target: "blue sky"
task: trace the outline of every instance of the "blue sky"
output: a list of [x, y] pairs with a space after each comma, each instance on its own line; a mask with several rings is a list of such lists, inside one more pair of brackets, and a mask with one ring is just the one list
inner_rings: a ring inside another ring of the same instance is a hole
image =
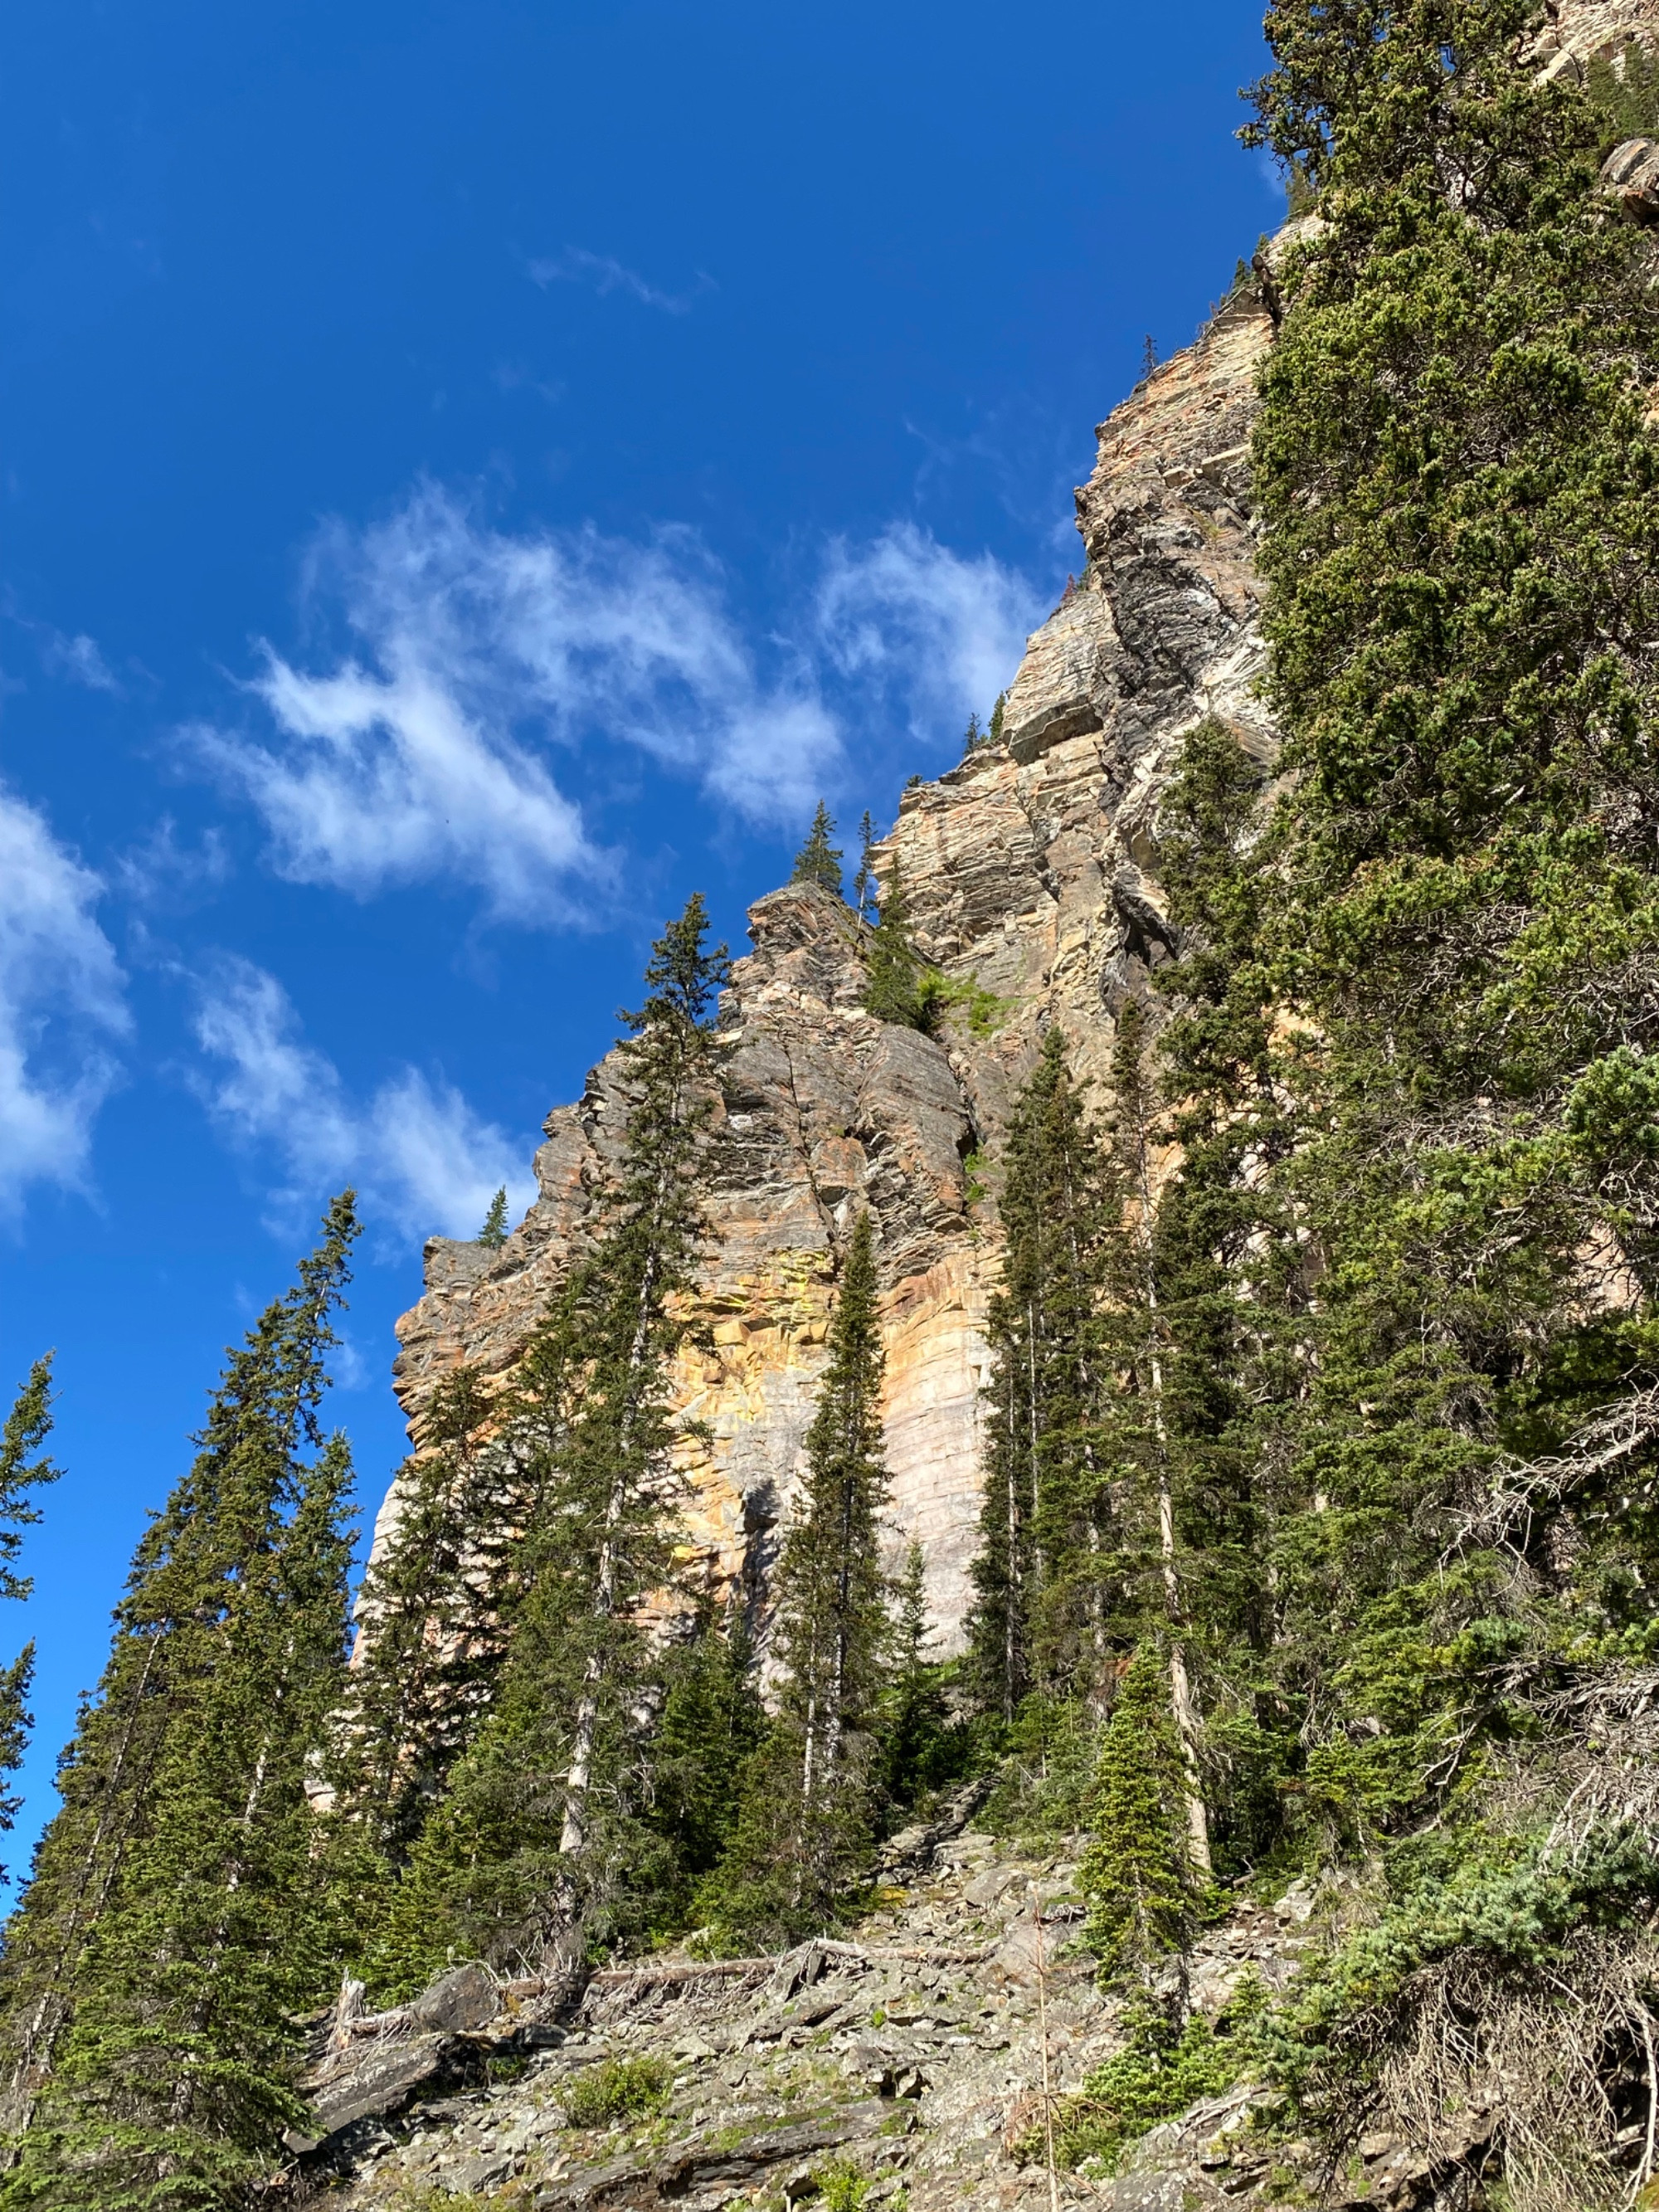
[[393, 1318], [417, 1295], [422, 1237], [472, 1231], [500, 1180], [524, 1203], [538, 1124], [610, 1042], [653, 931], [697, 887], [738, 950], [745, 904], [779, 881], [820, 791], [848, 829], [866, 805], [884, 826], [906, 775], [947, 766], [1080, 558], [1069, 517], [1098, 422], [1136, 380], [1147, 334], [1164, 354], [1184, 343], [1283, 203], [1262, 165], [1231, 139], [1263, 52], [1249, 0], [1194, 0], [1180, 11], [1060, 0], [1029, 16], [963, 0], [817, 9], [659, 0], [114, 5], [33, 0], [0, 38], [0, 1389], [56, 1346], [62, 1480], [28, 1547], [38, 1595], [0, 1633], [40, 1641], [39, 1727], [14, 1866], [52, 1803], [52, 1762], [103, 1658], [109, 1610], [144, 1514], [177, 1479], [224, 1345], [283, 1284], [328, 1189], [356, 1181], [369, 1218], [332, 1413], [351, 1434], [369, 1514], [403, 1444], [388, 1376]]

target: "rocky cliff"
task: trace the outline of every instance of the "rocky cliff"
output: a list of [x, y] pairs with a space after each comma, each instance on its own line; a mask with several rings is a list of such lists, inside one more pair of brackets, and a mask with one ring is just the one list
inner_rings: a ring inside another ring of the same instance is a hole
[[[1259, 664], [1246, 462], [1255, 370], [1273, 325], [1254, 290], [1224, 307], [1194, 348], [1158, 368], [1100, 428], [1097, 466], [1077, 499], [1087, 560], [1082, 582], [1031, 640], [1007, 700], [1004, 741], [906, 794], [885, 854], [901, 860], [922, 948], [947, 974], [991, 994], [947, 1014], [939, 1042], [864, 1014], [863, 927], [840, 902], [810, 886], [774, 891], [750, 910], [751, 953], [737, 963], [722, 1018], [730, 1039], [725, 1146], [704, 1290], [713, 1347], [683, 1358], [676, 1396], [709, 1438], [692, 1448], [697, 1538], [723, 1575], [758, 1588], [797, 1473], [818, 1371], [840, 1241], [863, 1206], [878, 1225], [887, 1361], [886, 1432], [898, 1528], [925, 1546], [932, 1609], [948, 1640], [961, 1635], [976, 1521], [984, 1313], [999, 1253], [994, 1211], [969, 1164], [997, 1152], [1010, 1100], [1047, 1023], [1063, 1022], [1085, 1072], [1104, 1073], [1119, 994], [1170, 949], [1157, 885], [1153, 813], [1184, 729], [1215, 712], [1264, 755], [1273, 738], [1249, 689]], [[400, 1323], [396, 1382], [416, 1439], [433, 1386], [459, 1360], [507, 1375], [592, 1205], [623, 1109], [614, 1056], [595, 1068], [579, 1103], [554, 1109], [536, 1164], [539, 1199], [502, 1249], [434, 1239], [426, 1248], [426, 1294]]]
[[[1030, 641], [1006, 700], [1002, 740], [905, 793], [883, 854], [901, 863], [921, 948], [949, 976], [988, 994], [946, 1015], [938, 1042], [864, 1015], [861, 925], [837, 900], [799, 885], [763, 897], [750, 914], [753, 952], [738, 963], [723, 1018], [732, 1039], [726, 1147], [704, 1287], [714, 1347], [683, 1359], [676, 1395], [710, 1437], [695, 1448], [696, 1536], [721, 1575], [758, 1590], [799, 1467], [841, 1240], [858, 1207], [870, 1206], [878, 1228], [888, 1367], [885, 1423], [898, 1526], [926, 1547], [931, 1606], [948, 1643], [961, 1638], [977, 1510], [983, 1318], [999, 1260], [994, 1203], [975, 1170], [996, 1156], [1011, 1101], [1047, 1024], [1064, 1024], [1077, 1065], [1104, 1103], [1115, 1009], [1174, 950], [1158, 883], [1157, 810], [1187, 730], [1212, 714], [1265, 762], [1277, 741], [1255, 685], [1262, 664], [1248, 460], [1257, 367], [1273, 335], [1267, 266], [1213, 317], [1194, 346], [1157, 368], [1098, 428], [1096, 467], [1075, 498], [1086, 559], [1081, 581]], [[594, 1069], [580, 1103], [554, 1109], [536, 1164], [539, 1200], [501, 1250], [435, 1238], [426, 1248], [426, 1294], [400, 1323], [396, 1383], [416, 1437], [434, 1384], [458, 1360], [508, 1374], [590, 1206], [623, 1109], [614, 1056]], [[1547, 71], [1583, 73], [1592, 58], [1655, 34], [1655, 0], [1562, 0], [1548, 9], [1536, 51]], [[1640, 175], [1652, 142], [1636, 141], [1613, 158]]]

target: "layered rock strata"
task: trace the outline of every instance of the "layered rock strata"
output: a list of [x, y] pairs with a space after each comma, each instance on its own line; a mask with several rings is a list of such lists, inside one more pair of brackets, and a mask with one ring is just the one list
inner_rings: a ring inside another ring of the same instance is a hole
[[[1002, 741], [905, 793], [884, 857], [902, 866], [921, 948], [951, 978], [978, 991], [946, 1016], [939, 1042], [863, 1014], [864, 945], [858, 921], [828, 895], [794, 885], [751, 909], [752, 953], [738, 963], [723, 1018], [731, 1041], [726, 1156], [712, 1209], [715, 1231], [702, 1287], [711, 1348], [685, 1354], [676, 1379], [676, 1402], [708, 1430], [687, 1456], [696, 1499], [694, 1537], [721, 1577], [759, 1595], [799, 1468], [832, 1297], [838, 1247], [859, 1207], [872, 1209], [878, 1232], [888, 1376], [885, 1414], [899, 1532], [925, 1545], [931, 1602], [948, 1644], [961, 1638], [977, 1509], [984, 1317], [999, 1260], [993, 1171], [1012, 1099], [1047, 1024], [1063, 1024], [1078, 1066], [1105, 1103], [1116, 1007], [1177, 949], [1158, 882], [1157, 811], [1188, 730], [1213, 714], [1265, 763], [1276, 738], [1255, 686], [1262, 662], [1248, 462], [1258, 367], [1273, 337], [1272, 267], [1236, 294], [1190, 348], [1156, 369], [1098, 429], [1097, 463], [1076, 503], [1087, 559], [1081, 582], [1030, 640], [1006, 702]], [[434, 1384], [460, 1359], [506, 1378], [582, 1229], [628, 1108], [616, 1054], [595, 1068], [580, 1103], [552, 1112], [536, 1164], [538, 1200], [500, 1251], [435, 1238], [426, 1249], [426, 1294], [402, 1322], [395, 1381], [416, 1437]], [[1547, 71], [1583, 76], [1592, 58], [1659, 37], [1656, 0], [1561, 0], [1548, 13], [1535, 50]], [[1614, 189], [1646, 191], [1648, 173], [1634, 160]], [[381, 1516], [381, 1538], [398, 1510], [395, 1490]]]
[[[1088, 561], [1082, 583], [1032, 638], [1008, 696], [1004, 741], [906, 794], [885, 854], [902, 865], [922, 949], [950, 975], [980, 990], [946, 1016], [939, 1042], [864, 1013], [866, 929], [840, 902], [812, 886], [791, 886], [758, 901], [721, 1016], [728, 1042], [724, 1138], [702, 1296], [705, 1346], [682, 1357], [674, 1396], [701, 1436], [686, 1451], [695, 1502], [692, 1535], [720, 1577], [759, 1594], [802, 1460], [842, 1243], [860, 1207], [878, 1225], [887, 1367], [885, 1422], [898, 1538], [923, 1543], [931, 1607], [948, 1646], [960, 1640], [977, 1518], [985, 1314], [998, 1261], [994, 1207], [981, 1187], [1017, 1087], [1046, 1024], [1063, 1021], [1085, 1072], [1104, 1076], [1115, 1005], [1173, 945], [1157, 885], [1153, 813], [1182, 734], [1202, 714], [1220, 714], [1254, 750], [1273, 742], [1249, 688], [1259, 665], [1246, 463], [1255, 368], [1272, 331], [1258, 298], [1245, 293], [1225, 308], [1194, 348], [1158, 369], [1100, 429], [1097, 466], [1077, 500]], [[426, 1295], [400, 1323], [396, 1382], [416, 1438], [433, 1386], [459, 1360], [507, 1377], [584, 1226], [628, 1110], [622, 1065], [614, 1053], [595, 1069], [578, 1104], [554, 1109], [536, 1164], [538, 1200], [500, 1250], [434, 1238], [426, 1249]], [[381, 1513], [381, 1540], [396, 1516], [396, 1491]]]

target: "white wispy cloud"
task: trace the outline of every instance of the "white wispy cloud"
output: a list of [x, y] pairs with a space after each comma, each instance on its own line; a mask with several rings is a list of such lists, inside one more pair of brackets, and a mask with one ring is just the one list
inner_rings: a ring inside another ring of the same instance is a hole
[[505, 1185], [518, 1215], [535, 1200], [535, 1185], [524, 1169], [524, 1149], [495, 1125], [481, 1119], [455, 1088], [407, 1066], [363, 1101], [353, 1101], [331, 1060], [305, 1040], [297, 1015], [278, 980], [240, 957], [225, 957], [198, 980], [194, 1028], [197, 1042], [216, 1068], [198, 1073], [194, 1085], [214, 1116], [239, 1145], [275, 1157], [285, 1178], [271, 1196], [283, 1225], [326, 1193], [351, 1182], [358, 1188], [367, 1215], [407, 1237], [475, 1235], [497, 1189]]
[[958, 555], [911, 523], [897, 523], [864, 546], [837, 539], [830, 546], [818, 590], [817, 612], [820, 639], [830, 662], [847, 678], [873, 682], [902, 696], [918, 735], [957, 734], [970, 712], [983, 715], [1017, 669], [1027, 635], [1048, 611], [1042, 595], [1028, 580], [986, 553], [972, 558]]
[[48, 672], [87, 688], [118, 696], [125, 696], [125, 687], [108, 665], [97, 642], [87, 634], [69, 635], [46, 625], [37, 625], [42, 665]]
[[676, 316], [688, 313], [698, 295], [714, 288], [713, 279], [700, 271], [691, 292], [674, 295], [651, 284], [641, 275], [613, 258], [572, 246], [557, 257], [532, 259], [526, 266], [531, 280], [544, 289], [553, 283], [579, 283], [589, 285], [602, 296], [619, 292], [645, 305]]
[[842, 758], [839, 731], [807, 671], [768, 681], [727, 608], [721, 572], [690, 530], [663, 528], [641, 544], [586, 531], [513, 534], [492, 531], [442, 489], [427, 485], [387, 521], [358, 534], [336, 525], [319, 539], [308, 570], [313, 604], [338, 605], [361, 650], [323, 672], [308, 672], [266, 646], [264, 671], [247, 687], [270, 713], [273, 737], [199, 727], [186, 736], [263, 814], [282, 874], [369, 896], [391, 884], [446, 877], [483, 889], [496, 915], [527, 922], [570, 919], [572, 884], [605, 884], [614, 869], [544, 758], [545, 746], [622, 741], [695, 780], [756, 823], [792, 825], [835, 779]]
[[84, 1184], [93, 1122], [119, 1073], [110, 1047], [130, 1026], [116, 956], [94, 915], [104, 886], [53, 835], [42, 814], [0, 787], [0, 1213], [14, 1213], [27, 1186], [40, 1181], [72, 1188]]

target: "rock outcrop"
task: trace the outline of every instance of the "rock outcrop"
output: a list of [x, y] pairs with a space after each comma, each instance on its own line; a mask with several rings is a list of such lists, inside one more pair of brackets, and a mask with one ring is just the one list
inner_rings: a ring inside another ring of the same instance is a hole
[[[1048, 2172], [1042, 2084], [1063, 2100], [1126, 2045], [1121, 2004], [1099, 1992], [1074, 1941], [1084, 1906], [1073, 1886], [1080, 1837], [1034, 1852], [961, 1830], [948, 1833], [930, 1835], [889, 1878], [878, 1910], [843, 1937], [808, 1942], [779, 1958], [714, 1961], [677, 1954], [595, 1973], [573, 1988], [504, 1982], [445, 2030], [426, 2016], [447, 1983], [403, 2013], [336, 2025], [306, 2087], [317, 2117], [294, 2178], [295, 2197], [354, 2212], [496, 2203], [527, 2212], [620, 2212], [674, 2205], [709, 2212], [793, 2205], [824, 2195], [838, 2174], [848, 2202], [928, 2212], [1048, 2212], [1053, 2203], [1139, 2212], [1322, 2203], [1335, 2212], [1419, 2212], [1468, 2201], [1453, 2168], [1466, 2153], [1478, 2160], [1488, 2124], [1474, 2112], [1431, 2155], [1391, 2135], [1363, 2136], [1347, 2171], [1333, 2177], [1286, 2124], [1282, 2104], [1244, 2076], [1126, 2146], [1117, 2171]], [[1297, 1882], [1272, 1905], [1243, 1901], [1200, 1938], [1188, 1965], [1194, 2011], [1214, 2023], [1250, 1978], [1277, 1990], [1350, 1905], [1345, 1891]]]
[[[939, 1042], [863, 1013], [865, 928], [842, 903], [812, 886], [793, 885], [758, 901], [722, 1014], [729, 1052], [724, 1160], [711, 1209], [716, 1233], [702, 1286], [713, 1346], [682, 1359], [675, 1397], [705, 1430], [687, 1456], [696, 1500], [693, 1535], [720, 1576], [760, 1593], [797, 1472], [819, 1370], [840, 1244], [861, 1206], [878, 1225], [887, 1361], [886, 1431], [898, 1529], [925, 1546], [930, 1604], [947, 1645], [961, 1638], [977, 1517], [985, 1313], [997, 1266], [996, 1216], [980, 1164], [996, 1154], [1012, 1096], [1048, 1022], [1063, 1022], [1084, 1072], [1103, 1080], [1121, 994], [1174, 947], [1157, 885], [1154, 811], [1185, 729], [1213, 712], [1265, 758], [1274, 740], [1250, 687], [1260, 664], [1246, 464], [1255, 368], [1273, 329], [1260, 298], [1248, 288], [1226, 306], [1193, 349], [1157, 369], [1100, 429], [1097, 466], [1077, 501], [1088, 560], [1082, 582], [1032, 638], [1008, 696], [1003, 741], [906, 793], [886, 851], [902, 861], [922, 949], [951, 976], [980, 990], [946, 1016]], [[627, 1109], [615, 1054], [597, 1066], [579, 1103], [554, 1109], [536, 1164], [538, 1201], [501, 1249], [435, 1238], [426, 1249], [426, 1295], [401, 1323], [396, 1382], [416, 1438], [433, 1386], [459, 1360], [507, 1376], [582, 1226]]]
[[[1064, 1024], [1076, 1063], [1105, 1103], [1116, 1007], [1176, 950], [1158, 882], [1157, 812], [1186, 732], [1204, 715], [1218, 716], [1265, 763], [1277, 740], [1255, 685], [1262, 665], [1248, 461], [1258, 366], [1273, 339], [1273, 269], [1283, 245], [1316, 219], [1290, 228], [1190, 348], [1155, 369], [1098, 429], [1097, 465], [1076, 501], [1086, 562], [1081, 581], [1030, 640], [1006, 702], [1002, 740], [905, 793], [884, 853], [901, 863], [921, 947], [948, 976], [981, 994], [945, 1017], [939, 1042], [864, 1015], [862, 926], [837, 900], [798, 885], [759, 900], [725, 1009], [731, 1053], [727, 1158], [713, 1209], [717, 1234], [703, 1285], [714, 1349], [683, 1360], [676, 1397], [709, 1431], [695, 1452], [696, 1538], [721, 1576], [759, 1593], [794, 1481], [819, 1370], [839, 1245], [857, 1208], [871, 1207], [878, 1231], [888, 1374], [886, 1422], [898, 1526], [926, 1547], [931, 1606], [948, 1644], [961, 1637], [976, 1513], [985, 1314], [999, 1260], [994, 1200], [984, 1189], [1015, 1091], [1048, 1023]], [[427, 1293], [401, 1323], [396, 1383], [416, 1439], [432, 1387], [459, 1359], [505, 1377], [568, 1257], [626, 1112], [615, 1054], [596, 1067], [579, 1104], [554, 1109], [536, 1162], [539, 1200], [500, 1251], [436, 1238], [427, 1247]], [[1546, 73], [1583, 76], [1591, 60], [1659, 37], [1656, 0], [1558, 0], [1534, 49]], [[1654, 166], [1641, 140], [1609, 163], [1609, 184], [1644, 221]]]

